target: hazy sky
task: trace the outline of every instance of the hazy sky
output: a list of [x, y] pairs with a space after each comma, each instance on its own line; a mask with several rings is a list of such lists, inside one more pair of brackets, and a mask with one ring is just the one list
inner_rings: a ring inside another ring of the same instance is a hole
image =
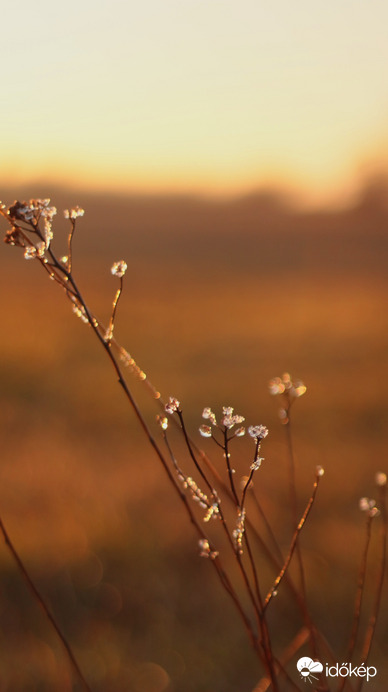
[[64, 4], [45, 0], [14, 0], [2, 9], [2, 32], [1, 179], [40, 177], [79, 181], [86, 185], [153, 190], [239, 191], [275, 181], [306, 190], [315, 198], [341, 189], [375, 160], [387, 162], [388, 126], [388, 0], [139, 0], [134, 1], [68, 0]]

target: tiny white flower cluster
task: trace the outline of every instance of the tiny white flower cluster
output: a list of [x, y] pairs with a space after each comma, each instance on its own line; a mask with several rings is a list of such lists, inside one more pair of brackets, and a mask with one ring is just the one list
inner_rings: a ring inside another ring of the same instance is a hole
[[30, 223], [33, 219], [37, 220], [41, 217], [52, 221], [53, 216], [57, 213], [56, 207], [52, 206], [50, 208], [50, 198], [45, 199], [30, 199], [28, 203], [16, 201], [8, 210], [8, 215], [12, 218], [19, 219]]
[[114, 325], [112, 324], [110, 324], [106, 330], [105, 333], [104, 337], [104, 341], [108, 343], [109, 342], [112, 340], [113, 336]]
[[89, 320], [85, 311], [84, 307], [79, 305], [74, 304], [72, 309], [76, 316], [80, 318], [83, 323], [88, 324]]
[[[210, 422], [212, 425], [202, 424], [199, 429], [200, 434], [204, 437], [209, 438], [213, 437], [212, 426], [220, 428], [223, 426], [225, 432], [230, 429], [246, 420], [243, 416], [235, 414], [233, 407], [223, 407], [222, 411], [221, 426], [218, 425], [215, 415], [210, 407], [205, 407], [202, 413], [202, 417]], [[256, 457], [250, 467], [251, 472], [259, 469], [264, 458], [259, 455], [261, 442], [268, 434], [268, 428], [263, 425], [248, 426], [248, 433], [256, 442]], [[244, 426], [241, 426], [235, 430], [233, 437], [240, 437], [245, 435], [246, 430]]]
[[174, 397], [170, 396], [169, 399], [168, 403], [165, 405], [165, 409], [166, 413], [172, 414], [178, 411], [180, 406], [180, 402]]
[[219, 554], [219, 552], [217, 551], [211, 550], [209, 542], [207, 539], [199, 539], [198, 543], [200, 551], [200, 556], [202, 557], [209, 558], [214, 560]]
[[239, 509], [238, 512], [237, 524], [236, 528], [233, 532], [233, 536], [235, 543], [236, 550], [239, 554], [243, 553], [242, 543], [243, 537], [245, 530], [245, 518], [246, 512], [245, 507], [243, 510]]
[[157, 415], [156, 418], [157, 421], [162, 429], [163, 430], [167, 430], [168, 428], [168, 418]]
[[86, 323], [84, 324], [89, 324], [89, 320], [84, 307], [85, 306], [81, 305], [75, 297], [71, 297], [72, 303], [72, 309], [76, 316], [80, 318], [82, 322]]
[[208, 522], [211, 520], [209, 519], [214, 519], [219, 517], [219, 507], [217, 502], [215, 503], [214, 503], [209, 507], [207, 512], [203, 520], [204, 522]]
[[209, 426], [204, 424], [200, 426], [199, 430], [200, 434], [204, 437], [212, 437], [212, 428]]
[[248, 434], [253, 438], [258, 441], [264, 439], [268, 434], [268, 429], [266, 426], [262, 425], [257, 425], [255, 426], [250, 426], [248, 429]]
[[74, 207], [69, 209], [65, 209], [63, 213], [65, 218], [66, 219], [75, 220], [76, 218], [84, 216], [85, 210], [82, 208], [77, 205], [77, 206]]
[[251, 464], [250, 469], [251, 471], [255, 471], [259, 469], [264, 459], [263, 457], [257, 456], [254, 462]]
[[365, 512], [369, 515], [368, 516], [372, 518], [377, 516], [379, 515], [379, 511], [376, 505], [376, 501], [374, 499], [370, 499], [366, 497], [362, 497], [359, 502], [359, 506], [360, 510]]
[[37, 250], [35, 246], [33, 245], [29, 245], [31, 246], [27, 246], [24, 252], [24, 257], [27, 261], [28, 260], [36, 258], [37, 254]]
[[203, 411], [202, 416], [204, 419], [208, 419], [211, 423], [214, 426], [218, 425], [217, 424], [215, 415], [209, 407], [205, 407]]
[[[32, 243], [25, 248], [24, 255], [25, 259], [43, 258], [45, 252], [49, 247], [53, 237], [52, 228], [52, 224], [53, 218], [57, 211], [56, 207], [50, 205], [50, 199], [31, 199], [28, 203], [24, 202], [23, 203], [16, 201], [8, 210], [8, 216], [12, 219], [20, 220], [31, 224], [39, 233], [38, 226], [39, 219], [43, 219], [43, 230], [44, 240], [35, 245]], [[7, 242], [15, 243], [15, 239], [12, 240]]]
[[209, 510], [210, 506], [211, 506], [207, 496], [205, 493], [203, 493], [195, 481], [191, 477], [187, 477], [180, 473], [178, 477], [182, 483], [184, 488], [189, 490], [191, 494], [194, 501], [198, 502], [201, 508]]
[[242, 423], [245, 419], [243, 416], [234, 414], [233, 411], [234, 411], [233, 407], [223, 407], [223, 416], [221, 420], [222, 425], [228, 429], [232, 428], [237, 424]]
[[263, 425], [257, 425], [255, 426], [250, 426], [248, 429], [248, 434], [255, 440], [256, 444], [256, 456], [253, 462], [250, 467], [251, 472], [255, 472], [260, 468], [264, 458], [260, 456], [260, 449], [262, 440], [268, 435], [268, 428]]
[[294, 398], [298, 398], [306, 392], [307, 388], [301, 381], [297, 381], [293, 382], [289, 373], [284, 373], [282, 377], [276, 377], [272, 379], [269, 383], [269, 390], [272, 395], [277, 395], [284, 394], [289, 397]]
[[33, 259], [37, 257], [39, 258], [43, 258], [46, 250], [48, 248], [50, 240], [44, 242], [39, 242], [35, 245], [30, 245], [26, 247], [24, 253], [24, 257], [26, 260]]
[[[232, 429], [236, 425], [242, 423], [245, 419], [244, 417], [233, 413], [234, 411], [233, 407], [227, 406], [223, 406], [222, 412], [221, 425], [228, 430]], [[217, 421], [215, 415], [210, 407], [205, 407], [202, 412], [202, 416], [205, 420], [209, 420], [212, 426], [217, 426]], [[207, 425], [202, 425], [199, 430], [202, 436], [207, 437], [211, 437], [212, 435], [211, 427]], [[239, 437], [245, 435], [245, 428], [242, 426], [235, 431], [234, 435]]]
[[121, 278], [125, 275], [127, 268], [127, 263], [123, 260], [116, 262], [112, 265], [111, 270], [112, 275], [119, 277], [117, 278]]

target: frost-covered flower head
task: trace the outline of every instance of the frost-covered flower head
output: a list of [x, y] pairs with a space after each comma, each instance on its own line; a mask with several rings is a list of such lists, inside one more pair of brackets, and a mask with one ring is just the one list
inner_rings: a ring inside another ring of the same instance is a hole
[[204, 424], [200, 426], [199, 430], [200, 434], [204, 437], [212, 437], [212, 427]]
[[267, 437], [268, 433], [268, 429], [266, 426], [262, 425], [257, 425], [253, 426], [248, 427], [248, 434], [253, 438], [258, 441], [259, 441]]
[[240, 415], [234, 414], [234, 409], [231, 407], [223, 407], [223, 414], [221, 422], [224, 427], [228, 429], [231, 429], [237, 424], [241, 423], [246, 419]]
[[[202, 425], [199, 429], [200, 432], [203, 437], [212, 437], [212, 431], [211, 426], [214, 426], [220, 428], [222, 427], [227, 430], [231, 430], [234, 426], [242, 423], [245, 419], [243, 416], [235, 414], [233, 407], [227, 406], [222, 407], [222, 416], [218, 426], [216, 416], [210, 407], [205, 407], [202, 413], [202, 417], [212, 425]], [[242, 437], [245, 433], [245, 428], [241, 425], [234, 433], [233, 437]]]
[[217, 425], [216, 417], [210, 407], [205, 407], [203, 410], [202, 416], [205, 420], [209, 420], [213, 426]]
[[112, 265], [111, 270], [112, 275], [119, 277], [117, 278], [121, 278], [125, 275], [127, 268], [127, 263], [123, 260], [116, 262]]
[[50, 198], [46, 199], [30, 199], [29, 202], [25, 202], [15, 201], [8, 209], [7, 213], [10, 218], [30, 222], [34, 220], [36, 222], [41, 218], [51, 223], [53, 218], [57, 212], [56, 206], [50, 206]]
[[180, 406], [180, 402], [174, 397], [170, 396], [168, 402], [165, 406], [165, 411], [170, 414], [172, 414], [178, 411]]
[[83, 216], [85, 212], [83, 208], [82, 208], [77, 205], [77, 206], [74, 207], [69, 209], [65, 209], [63, 213], [64, 213], [65, 220], [66, 219], [75, 220], [76, 218], [81, 217]]
[[[242, 423], [246, 419], [242, 416], [233, 413], [234, 411], [233, 407], [227, 406], [222, 407], [222, 414], [221, 423], [225, 428], [230, 429], [234, 427], [234, 425]], [[205, 420], [209, 420], [212, 425], [216, 427], [217, 423], [216, 417], [215, 415], [210, 407], [205, 407], [203, 410], [202, 416]]]

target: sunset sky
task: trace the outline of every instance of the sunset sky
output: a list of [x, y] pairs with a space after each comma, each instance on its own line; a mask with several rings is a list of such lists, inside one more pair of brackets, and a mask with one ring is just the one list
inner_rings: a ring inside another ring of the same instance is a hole
[[2, 8], [2, 82], [1, 133], [2, 167], [0, 178], [3, 183], [41, 178], [91, 187], [149, 192], [196, 191], [217, 194], [248, 191], [261, 185], [278, 185], [306, 194], [311, 201], [334, 199], [352, 189], [364, 174], [388, 162], [388, 3], [384, 0], [195, 0], [100, 1], [72, 0], [60, 4], [48, 0], [15, 0]]

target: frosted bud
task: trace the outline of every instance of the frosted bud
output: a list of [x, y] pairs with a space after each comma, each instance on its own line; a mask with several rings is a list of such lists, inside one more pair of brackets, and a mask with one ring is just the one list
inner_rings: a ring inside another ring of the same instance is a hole
[[168, 402], [165, 406], [165, 411], [170, 414], [172, 414], [178, 411], [180, 404], [180, 402], [174, 397], [170, 396]]
[[112, 265], [111, 270], [112, 275], [119, 277], [117, 278], [122, 278], [125, 274], [127, 269], [127, 265], [125, 261], [121, 260], [121, 261], [116, 262]]
[[200, 434], [204, 437], [211, 437], [212, 435], [212, 431], [211, 427], [204, 424], [200, 426], [199, 430]]

